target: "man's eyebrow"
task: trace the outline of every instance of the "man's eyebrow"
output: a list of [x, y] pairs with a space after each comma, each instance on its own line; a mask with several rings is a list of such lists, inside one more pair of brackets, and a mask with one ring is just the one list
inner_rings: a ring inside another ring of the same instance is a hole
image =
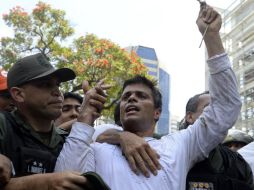
[[128, 91], [123, 93], [121, 94], [124, 95], [131, 93], [131, 91]]
[[62, 106], [70, 107], [75, 106], [73, 107], [81, 106], [81, 104], [73, 104], [75, 105], [71, 104], [65, 104]]
[[132, 92], [137, 93], [147, 93], [141, 90], [131, 90], [126, 92], [123, 94], [128, 93], [134, 93]]

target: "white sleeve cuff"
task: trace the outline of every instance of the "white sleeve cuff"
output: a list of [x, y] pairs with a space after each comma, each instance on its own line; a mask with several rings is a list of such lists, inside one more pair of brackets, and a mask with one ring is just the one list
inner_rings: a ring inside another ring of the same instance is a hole
[[92, 137], [94, 133], [95, 129], [89, 125], [81, 122], [75, 122], [72, 126], [71, 132], [70, 133], [68, 137], [69, 138], [73, 138], [78, 139], [82, 141], [84, 141], [89, 144], [92, 142]]
[[224, 54], [216, 55], [207, 60], [208, 65], [209, 67], [209, 71], [211, 75], [214, 74], [221, 72], [230, 68], [231, 68], [229, 57], [228, 58], [227, 53], [222, 53]]

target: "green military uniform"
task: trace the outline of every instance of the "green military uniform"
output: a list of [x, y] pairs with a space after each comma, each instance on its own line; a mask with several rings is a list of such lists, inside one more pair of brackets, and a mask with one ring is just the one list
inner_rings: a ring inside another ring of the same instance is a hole
[[64, 142], [64, 138], [65, 132], [57, 129], [52, 125], [52, 130], [48, 133], [39, 133], [34, 130], [31, 126], [22, 119], [22, 117], [18, 111], [10, 113], [0, 113], [0, 152], [10, 158], [13, 163], [15, 171], [17, 176], [20, 176], [35, 173], [43, 173], [52, 172], [54, 168], [55, 162], [57, 157], [60, 152]]

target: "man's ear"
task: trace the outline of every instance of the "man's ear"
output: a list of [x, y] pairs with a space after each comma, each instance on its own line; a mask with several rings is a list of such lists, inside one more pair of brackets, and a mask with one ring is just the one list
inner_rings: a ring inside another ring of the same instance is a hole
[[12, 97], [15, 102], [20, 102], [18, 103], [24, 102], [25, 97], [25, 93], [23, 88], [16, 87], [12, 87], [10, 90], [10, 93]]
[[191, 124], [195, 123], [194, 122], [193, 112], [187, 112], [185, 118], [185, 119], [187, 122], [187, 123]]
[[158, 121], [161, 114], [161, 108], [157, 108], [156, 110], [155, 108], [154, 116], [154, 120], [157, 121]]

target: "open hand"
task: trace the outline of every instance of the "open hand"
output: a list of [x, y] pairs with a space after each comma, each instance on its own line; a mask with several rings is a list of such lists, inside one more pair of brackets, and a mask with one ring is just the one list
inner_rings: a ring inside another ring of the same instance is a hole
[[159, 156], [150, 146], [144, 139], [132, 133], [128, 132], [124, 131], [126, 132], [121, 132], [120, 139], [121, 139], [120, 143], [123, 153], [128, 161], [131, 168], [137, 175], [139, 169], [146, 177], [150, 177], [148, 170], [148, 169], [155, 175], [157, 175], [157, 170], [161, 168], [158, 160]]

